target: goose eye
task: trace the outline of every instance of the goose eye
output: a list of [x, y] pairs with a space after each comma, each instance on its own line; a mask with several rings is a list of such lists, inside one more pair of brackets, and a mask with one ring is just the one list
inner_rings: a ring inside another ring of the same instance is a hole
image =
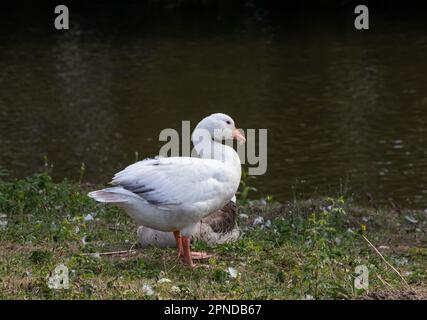
[[231, 124], [231, 122], [227, 120], [226, 122], [227, 124]]

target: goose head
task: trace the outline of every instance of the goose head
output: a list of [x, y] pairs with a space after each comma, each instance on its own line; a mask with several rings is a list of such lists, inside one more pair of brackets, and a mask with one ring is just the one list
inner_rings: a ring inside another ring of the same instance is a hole
[[239, 129], [236, 128], [234, 120], [229, 116], [225, 114], [221, 113], [216, 113], [202, 119], [196, 127], [193, 133], [193, 142], [196, 136], [205, 138], [207, 134], [209, 139], [214, 141], [221, 142], [224, 140], [230, 140], [234, 139], [240, 142], [245, 142], [246, 140], [244, 136]]

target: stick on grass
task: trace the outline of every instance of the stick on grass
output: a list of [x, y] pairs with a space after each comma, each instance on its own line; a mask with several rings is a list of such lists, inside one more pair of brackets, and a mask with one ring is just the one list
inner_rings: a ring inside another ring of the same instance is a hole
[[398, 275], [403, 281], [407, 287], [411, 289], [411, 288], [404, 277], [401, 274], [398, 270], [389, 263], [376, 247], [368, 240], [366, 236], [362, 235], [362, 236], [374, 250], [382, 259], [390, 268], [398, 274]]

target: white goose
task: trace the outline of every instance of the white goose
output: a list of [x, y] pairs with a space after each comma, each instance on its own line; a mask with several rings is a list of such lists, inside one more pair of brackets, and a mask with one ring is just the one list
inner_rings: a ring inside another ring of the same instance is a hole
[[113, 203], [123, 208], [136, 223], [160, 231], [173, 232], [177, 243], [178, 253], [188, 265], [193, 266], [193, 258], [202, 258], [204, 253], [190, 252], [190, 237], [195, 231], [198, 222], [212, 213], [222, 208], [235, 194], [239, 186], [241, 175], [241, 166], [238, 154], [232, 147], [222, 144], [223, 139], [234, 139], [245, 141], [244, 137], [236, 127], [233, 120], [228, 115], [217, 113], [204, 118], [197, 126], [192, 135], [192, 140], [198, 155], [202, 158], [188, 157], [176, 157], [148, 159], [133, 164], [116, 174], [111, 182], [115, 187], [90, 192], [88, 196], [100, 202]]

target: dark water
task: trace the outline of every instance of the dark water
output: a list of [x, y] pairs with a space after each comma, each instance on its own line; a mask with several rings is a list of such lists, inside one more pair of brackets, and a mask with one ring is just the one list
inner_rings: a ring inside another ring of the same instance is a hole
[[107, 182], [112, 174], [135, 158], [135, 150], [141, 157], [156, 155], [161, 145], [157, 138], [161, 129], [169, 127], [179, 129], [183, 120], [191, 120], [193, 125], [202, 117], [213, 112], [228, 112], [242, 128], [268, 128], [268, 172], [254, 181], [261, 195], [271, 194], [278, 200], [292, 199], [294, 195], [308, 197], [313, 194], [334, 194], [346, 188], [363, 200], [368, 191], [380, 202], [386, 203], [390, 199], [403, 206], [427, 208], [427, 19], [396, 21], [389, 17], [373, 20], [370, 32], [355, 32], [351, 20], [346, 18], [330, 21], [313, 15], [273, 18], [254, 11], [243, 15], [163, 13], [155, 18], [136, 11], [122, 13], [120, 20], [112, 19], [112, 12], [98, 15], [96, 21], [76, 12], [70, 24], [71, 30], [64, 32], [46, 31], [47, 26], [27, 20], [28, 28], [14, 28], [17, 17], [4, 20], [0, 40], [0, 166], [9, 170], [12, 176], [24, 176], [38, 170], [46, 153], [54, 164], [54, 176], [78, 179], [81, 162], [86, 164], [85, 179], [92, 182]]

